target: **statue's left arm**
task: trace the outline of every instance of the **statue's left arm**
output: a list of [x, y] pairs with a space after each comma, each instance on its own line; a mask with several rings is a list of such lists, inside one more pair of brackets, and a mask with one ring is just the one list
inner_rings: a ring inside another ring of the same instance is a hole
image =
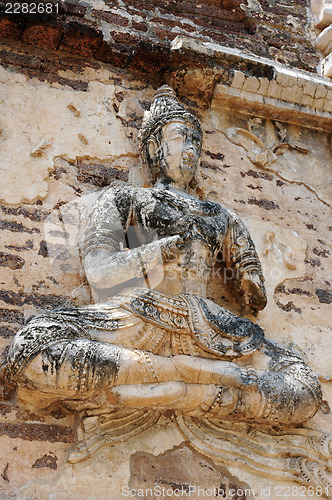
[[260, 261], [254, 244], [248, 230], [242, 220], [234, 213], [230, 213], [229, 226], [223, 247], [223, 258], [227, 268], [232, 271], [230, 275], [234, 282], [236, 288], [243, 294], [245, 307], [254, 311], [262, 310], [266, 305], [267, 301], [264, 283], [264, 278]]

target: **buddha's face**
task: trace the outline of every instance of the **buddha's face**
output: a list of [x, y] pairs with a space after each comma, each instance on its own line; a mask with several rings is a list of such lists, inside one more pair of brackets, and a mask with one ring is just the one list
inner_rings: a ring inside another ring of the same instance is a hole
[[161, 177], [165, 180], [183, 186], [187, 186], [193, 178], [198, 167], [200, 157], [202, 140], [200, 132], [193, 127], [189, 122], [177, 121], [173, 121], [168, 123], [163, 127], [161, 132], [160, 170]]

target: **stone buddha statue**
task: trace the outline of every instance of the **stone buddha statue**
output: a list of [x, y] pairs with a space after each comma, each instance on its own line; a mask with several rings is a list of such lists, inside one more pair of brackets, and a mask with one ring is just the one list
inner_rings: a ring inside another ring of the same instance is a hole
[[202, 130], [199, 121], [181, 105], [171, 87], [164, 86], [156, 91], [150, 110], [145, 116], [139, 135], [141, 154], [144, 162], [149, 166], [153, 180], [153, 188], [140, 188], [117, 182], [102, 190], [91, 208], [81, 247], [83, 265], [90, 285], [99, 291], [101, 299], [98, 303], [78, 308], [62, 308], [33, 317], [16, 335], [9, 350], [5, 372], [6, 379], [16, 386], [21, 402], [36, 411], [48, 411], [58, 404], [70, 411], [93, 412], [112, 412], [118, 409], [168, 411], [191, 417], [284, 426], [303, 423], [316, 413], [321, 403], [321, 389], [318, 379], [298, 354], [266, 339], [263, 331], [258, 324], [234, 314], [206, 298], [207, 281], [218, 254], [222, 252], [225, 266], [232, 271], [233, 285], [239, 291], [247, 311], [259, 311], [265, 307], [266, 299], [262, 269], [254, 244], [247, 229], [241, 220], [218, 203], [199, 199], [189, 194], [189, 186], [198, 168], [202, 142]]

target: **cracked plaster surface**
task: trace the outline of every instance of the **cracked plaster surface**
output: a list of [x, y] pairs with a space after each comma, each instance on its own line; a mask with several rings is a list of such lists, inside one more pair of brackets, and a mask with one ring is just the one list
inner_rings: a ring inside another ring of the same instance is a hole
[[138, 156], [135, 147], [127, 138], [123, 127], [117, 119], [113, 108], [114, 94], [114, 85], [95, 81], [89, 82], [89, 90], [85, 92], [53, 87], [46, 83], [41, 83], [35, 79], [30, 80], [26, 77], [4, 69], [0, 66], [0, 108], [1, 112], [0, 127], [1, 131], [0, 142], [0, 169], [2, 181], [5, 188], [0, 192], [1, 200], [9, 204], [17, 204], [23, 201], [31, 202], [39, 198], [45, 198], [49, 190], [47, 180], [49, 173], [54, 167], [54, 160], [60, 156], [68, 161], [74, 161], [78, 158], [97, 158], [101, 161], [111, 161], [122, 156]]

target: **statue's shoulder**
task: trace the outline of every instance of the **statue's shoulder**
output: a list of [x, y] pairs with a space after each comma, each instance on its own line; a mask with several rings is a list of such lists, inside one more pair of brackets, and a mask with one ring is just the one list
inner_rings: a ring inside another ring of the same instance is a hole
[[131, 210], [135, 193], [134, 195], [132, 186], [120, 181], [116, 181], [102, 189], [86, 195], [84, 201], [86, 214], [92, 222], [108, 221], [114, 212], [120, 212], [124, 220], [125, 220]]
[[231, 219], [232, 215], [230, 211], [220, 203], [216, 201], [206, 200], [200, 200], [201, 203], [204, 208], [209, 208], [211, 212], [214, 212], [216, 216], [221, 215], [228, 220]]
[[117, 196], [121, 196], [122, 194], [126, 194], [129, 196], [135, 189], [134, 187], [130, 185], [123, 181], [116, 180], [109, 185], [100, 190], [98, 197], [99, 200], [103, 199], [112, 198], [116, 198]]

